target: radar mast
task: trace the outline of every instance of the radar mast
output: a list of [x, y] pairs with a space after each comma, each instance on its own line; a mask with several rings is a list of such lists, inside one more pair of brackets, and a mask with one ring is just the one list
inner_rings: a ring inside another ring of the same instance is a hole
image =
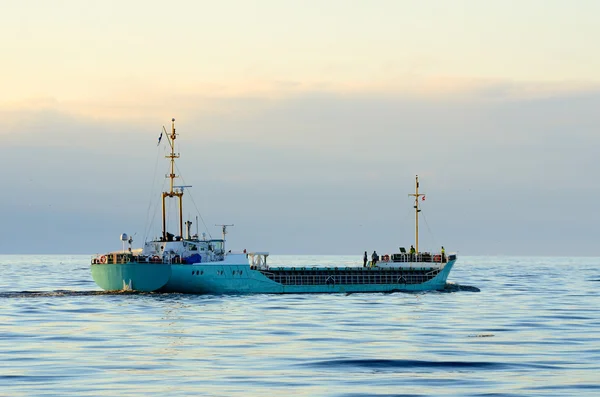
[[172, 117], [172, 125], [171, 134], [167, 133], [163, 125], [163, 127], [168, 139], [169, 144], [171, 148], [171, 153], [165, 156], [165, 157], [170, 159], [171, 165], [171, 173], [165, 176], [170, 179], [170, 191], [162, 193], [162, 236], [164, 241], [167, 241], [166, 220], [166, 210], [165, 199], [168, 198], [179, 197], [179, 237], [183, 236], [182, 206], [183, 188], [179, 190], [174, 190], [174, 179], [179, 177], [175, 173], [175, 159], [180, 157], [180, 154], [174, 152], [174, 144], [177, 134], [174, 125], [175, 119]]
[[417, 255], [419, 252], [419, 241], [418, 224], [419, 212], [422, 212], [419, 208], [419, 197], [423, 197], [426, 195], [424, 194], [420, 194], [419, 191], [419, 179], [418, 175], [416, 175], [415, 192], [414, 194], [409, 194], [409, 196], [414, 196], [415, 198], [415, 202], [414, 206], [415, 212], [415, 250]]

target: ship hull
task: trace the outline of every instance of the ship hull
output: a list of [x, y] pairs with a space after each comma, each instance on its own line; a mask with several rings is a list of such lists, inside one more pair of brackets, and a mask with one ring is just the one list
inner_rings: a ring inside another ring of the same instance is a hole
[[[105, 290], [112, 291], [127, 290], [149, 292], [153, 291], [196, 294], [295, 294], [328, 293], [365, 293], [405, 291], [411, 292], [435, 290], [443, 290], [455, 260], [451, 260], [437, 270], [434, 276], [426, 277], [428, 268], [423, 268], [419, 276], [408, 276], [402, 277], [390, 276], [397, 281], [391, 282], [384, 282], [394, 269], [378, 268], [348, 268], [334, 272], [332, 267], [311, 272], [325, 278], [330, 273], [327, 282], [313, 283], [299, 281], [301, 276], [294, 276], [295, 273], [302, 274], [301, 270], [284, 272], [288, 276], [280, 276], [279, 282], [274, 280], [271, 272], [252, 269], [249, 264], [227, 264], [211, 263], [189, 264], [137, 263], [92, 265], [92, 275], [97, 284]], [[342, 281], [349, 278], [340, 278], [346, 274], [355, 274], [372, 281], [350, 283]], [[412, 268], [404, 266], [405, 271]], [[422, 277], [418, 279], [410, 277]]]

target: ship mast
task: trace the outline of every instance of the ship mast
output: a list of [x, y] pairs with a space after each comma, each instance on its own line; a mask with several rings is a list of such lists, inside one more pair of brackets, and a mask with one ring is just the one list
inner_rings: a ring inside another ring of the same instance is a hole
[[414, 206], [415, 210], [415, 248], [417, 255], [419, 252], [419, 243], [418, 236], [419, 238], [418, 229], [418, 216], [421, 211], [419, 208], [419, 197], [425, 196], [423, 195], [425, 194], [420, 194], [419, 191], [419, 182], [418, 175], [416, 175], [416, 182], [415, 186], [416, 186], [415, 194], [409, 194], [409, 196], [414, 196], [415, 198], [415, 202]]
[[166, 133], [171, 149], [171, 153], [164, 157], [170, 158], [171, 166], [171, 173], [165, 176], [170, 178], [170, 191], [162, 193], [162, 232], [163, 240], [167, 241], [166, 220], [166, 210], [165, 201], [166, 197], [179, 197], [179, 236], [183, 237], [182, 205], [183, 188], [179, 191], [174, 191], [174, 179], [178, 177], [175, 173], [175, 159], [180, 157], [179, 153], [174, 153], [174, 144], [177, 134], [176, 135], [174, 124], [175, 120], [173, 117], [172, 122], [172, 129], [170, 134]]

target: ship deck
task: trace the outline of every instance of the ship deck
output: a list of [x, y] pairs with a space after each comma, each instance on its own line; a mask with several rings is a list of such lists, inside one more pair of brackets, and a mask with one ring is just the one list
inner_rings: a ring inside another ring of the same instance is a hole
[[356, 267], [334, 268], [303, 268], [273, 267], [266, 270], [259, 270], [264, 276], [275, 282], [285, 285], [320, 285], [343, 284], [347, 285], [356, 284], [420, 284], [429, 281], [439, 274], [442, 269], [436, 268], [382, 268]]

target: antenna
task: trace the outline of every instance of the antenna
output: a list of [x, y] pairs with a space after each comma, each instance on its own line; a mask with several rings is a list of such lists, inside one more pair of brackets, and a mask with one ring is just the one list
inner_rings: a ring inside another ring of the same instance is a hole
[[181, 185], [177, 186], [173, 186], [174, 189], [179, 189], [179, 192], [183, 193], [185, 188], [193, 187], [191, 186], [193, 185]]
[[214, 226], [220, 226], [222, 227], [223, 243], [223, 250], [225, 253], [225, 236], [227, 233], [227, 227], [230, 226], [235, 226], [232, 224], [217, 224]]

